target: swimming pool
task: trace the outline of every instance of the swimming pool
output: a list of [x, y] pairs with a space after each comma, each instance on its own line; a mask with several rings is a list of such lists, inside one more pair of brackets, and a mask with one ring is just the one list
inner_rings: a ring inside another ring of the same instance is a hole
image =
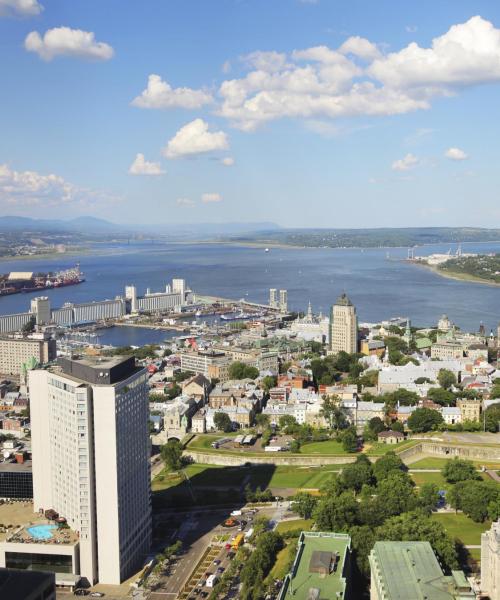
[[29, 527], [27, 529], [28, 534], [32, 537], [38, 540], [46, 540], [52, 538], [53, 534], [52, 535], [53, 530], [57, 529], [57, 525], [48, 525], [44, 524], [42, 525], [37, 525]]

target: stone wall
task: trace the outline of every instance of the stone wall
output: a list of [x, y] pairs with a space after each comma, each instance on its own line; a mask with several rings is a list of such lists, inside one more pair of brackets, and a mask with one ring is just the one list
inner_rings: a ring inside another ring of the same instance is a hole
[[249, 463], [257, 465], [264, 465], [268, 464], [282, 466], [309, 466], [314, 467], [331, 464], [346, 464], [354, 462], [356, 458], [356, 455], [346, 456], [307, 456], [284, 453], [278, 456], [275, 454], [262, 454], [262, 456], [247, 456], [243, 454], [239, 456], [222, 452], [218, 453], [206, 452], [195, 450], [187, 448], [184, 455], [191, 458], [195, 463], [229, 466], [240, 466]]

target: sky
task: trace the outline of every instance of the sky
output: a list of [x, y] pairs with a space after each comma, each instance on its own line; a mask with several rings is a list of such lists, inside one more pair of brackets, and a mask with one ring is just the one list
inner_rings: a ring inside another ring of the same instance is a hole
[[273, 222], [285, 227], [358, 227], [469, 226], [500, 227], [500, 3], [496, 0], [420, 0], [416, 2], [345, 0], [0, 0], [0, 214], [65, 219], [89, 214], [123, 224]]

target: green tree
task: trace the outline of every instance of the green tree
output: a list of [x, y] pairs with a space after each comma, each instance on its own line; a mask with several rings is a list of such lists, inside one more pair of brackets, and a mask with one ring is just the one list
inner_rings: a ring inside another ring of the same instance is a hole
[[350, 526], [356, 524], [358, 515], [359, 507], [357, 502], [352, 492], [345, 492], [336, 497], [327, 496], [320, 499], [314, 512], [314, 518], [318, 531], [335, 531], [337, 532], [348, 531]]
[[455, 386], [457, 382], [456, 377], [454, 373], [447, 369], [440, 369], [437, 379], [439, 384], [443, 389], [447, 390], [453, 386]]
[[25, 333], [30, 333], [34, 331], [36, 324], [36, 320], [34, 316], [31, 316], [29, 320], [22, 327], [22, 332]]
[[345, 426], [346, 420], [344, 415], [340, 408], [340, 398], [335, 395], [328, 396], [324, 395], [322, 399], [323, 400], [320, 411], [320, 415], [327, 421], [330, 429], [337, 431]]
[[366, 577], [370, 575], [370, 566], [368, 557], [377, 539], [374, 530], [369, 526], [364, 525], [360, 526], [353, 526], [348, 530], [351, 537], [352, 547], [355, 557], [356, 565], [361, 573]]
[[233, 425], [231, 420], [228, 414], [223, 412], [216, 412], [214, 416], [214, 424], [218, 430], [227, 433], [231, 432], [233, 429]]
[[368, 427], [376, 434], [386, 430], [386, 427], [384, 423], [380, 417], [373, 417], [368, 423]]
[[481, 479], [474, 465], [471, 461], [456, 457], [453, 459], [447, 461], [441, 472], [446, 481], [453, 484], [463, 481], [470, 480], [476, 480]]
[[421, 508], [428, 512], [433, 511], [437, 506], [440, 498], [438, 486], [434, 483], [424, 483], [419, 487], [418, 498], [418, 502]]
[[268, 375], [263, 378], [261, 384], [262, 382], [262, 387], [266, 393], [269, 393], [270, 389], [276, 387], [277, 383], [277, 377]]
[[234, 380], [249, 379], [256, 379], [259, 375], [259, 370], [255, 367], [246, 364], [242, 362], [236, 361], [231, 364], [229, 368], [229, 378]]
[[437, 521], [429, 519], [425, 513], [415, 511], [393, 517], [385, 521], [383, 525], [377, 528], [375, 538], [379, 540], [402, 541], [428, 541], [431, 545], [442, 565], [449, 570], [458, 568], [458, 558], [454, 542], [448, 535], [443, 525]]
[[318, 502], [318, 498], [310, 494], [303, 492], [299, 492], [294, 496], [292, 504], [292, 510], [300, 516], [305, 519], [310, 519]]
[[163, 461], [165, 465], [168, 469], [175, 470], [180, 470], [183, 465], [182, 461], [183, 447], [179, 441], [175, 440], [171, 440], [166, 444], [162, 445], [160, 453]]
[[279, 419], [279, 425], [280, 429], [284, 431], [287, 434], [292, 434], [298, 431], [299, 426], [295, 418], [291, 415], [282, 415]]
[[404, 433], [405, 429], [403, 423], [399, 421], [395, 420], [397, 421], [393, 421], [390, 425], [390, 427], [392, 431], [396, 431], [402, 433]]
[[373, 465], [373, 472], [377, 482], [387, 478], [391, 472], [405, 471], [406, 467], [400, 457], [393, 451], [388, 451], [385, 455], [381, 456]]
[[269, 415], [261, 413], [260, 413], [256, 415], [255, 420], [256, 423], [259, 428], [264, 429], [268, 428], [269, 427], [270, 419]]
[[499, 431], [500, 425], [500, 403], [489, 406], [486, 410], [484, 416], [484, 422], [486, 430], [487, 431], [495, 433]]
[[402, 513], [416, 508], [417, 504], [417, 499], [415, 494], [414, 483], [410, 476], [406, 473], [402, 471], [394, 471], [378, 483], [377, 488], [377, 500], [384, 509], [386, 516], [398, 515]]
[[451, 506], [457, 510], [461, 510], [476, 522], [483, 522], [488, 518], [490, 503], [495, 503], [498, 499], [499, 493], [498, 484], [492, 481], [481, 481], [468, 480], [458, 482], [448, 495], [448, 500]]
[[372, 465], [366, 455], [360, 454], [354, 463], [346, 465], [343, 469], [339, 479], [341, 484], [344, 488], [353, 490], [357, 493], [360, 492], [364, 485], [371, 485], [374, 481]]
[[355, 427], [351, 426], [344, 430], [341, 437], [342, 444], [344, 451], [349, 453], [353, 453], [357, 451], [358, 447], [358, 436]]
[[444, 406], [454, 406], [456, 402], [456, 398], [454, 394], [450, 391], [441, 387], [437, 387], [429, 389], [428, 394], [428, 398], [437, 404]]
[[426, 432], [437, 429], [437, 427], [443, 423], [443, 418], [439, 411], [423, 407], [425, 408], [417, 408], [410, 416], [407, 423], [410, 430], [416, 433]]

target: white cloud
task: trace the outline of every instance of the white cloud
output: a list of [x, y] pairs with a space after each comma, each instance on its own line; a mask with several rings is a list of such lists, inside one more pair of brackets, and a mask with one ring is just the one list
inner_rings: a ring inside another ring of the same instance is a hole
[[397, 171], [407, 171], [417, 166], [419, 162], [419, 159], [409, 152], [404, 158], [397, 160], [393, 162], [391, 168]]
[[36, 0], [0, 0], [0, 16], [9, 16], [13, 15], [30, 16], [35, 16], [41, 13], [45, 8]]
[[342, 54], [352, 54], [366, 60], [373, 60], [380, 57], [381, 55], [380, 51], [375, 44], [364, 38], [357, 36], [352, 36], [345, 41], [340, 47], [339, 50]]
[[78, 187], [66, 181], [60, 176], [53, 174], [43, 175], [33, 171], [15, 171], [6, 164], [0, 164], [0, 202], [6, 205], [15, 206], [34, 206], [47, 207], [51, 206], [76, 205], [88, 206], [100, 201], [108, 201], [117, 199], [98, 191]]
[[160, 162], [152, 162], [146, 161], [144, 155], [141, 153], [137, 153], [135, 158], [133, 162], [129, 168], [129, 174], [134, 175], [141, 175], [156, 176], [164, 174], [165, 172], [161, 167]]
[[233, 166], [235, 163], [235, 161], [233, 157], [223, 157], [220, 162], [224, 165], [224, 166], [229, 167]]
[[222, 196], [218, 193], [203, 193], [201, 197], [202, 202], [206, 204], [209, 203], [217, 203], [222, 201]]
[[232, 68], [231, 62], [228, 60], [227, 60], [223, 63], [222, 67], [222, 71], [224, 74], [228, 74], [231, 70]]
[[212, 95], [203, 90], [197, 90], [185, 87], [179, 88], [172, 88], [168, 82], [162, 80], [160, 76], [152, 73], [148, 78], [147, 88], [138, 96], [132, 101], [132, 105], [140, 108], [157, 109], [183, 108], [188, 109], [196, 109], [213, 101]]
[[469, 157], [468, 156], [464, 151], [459, 148], [455, 147], [450, 147], [445, 153], [445, 157], [455, 161], [461, 161], [465, 160]]
[[183, 126], [167, 144], [162, 151], [167, 158], [173, 159], [197, 155], [219, 150], [226, 150], [229, 146], [228, 139], [226, 133], [222, 131], [209, 131], [209, 125], [203, 119], [199, 118]]
[[411, 43], [405, 48], [375, 61], [370, 68], [370, 74], [385, 85], [400, 88], [421, 88], [421, 93], [429, 96], [439, 94], [450, 94], [460, 87], [500, 80], [500, 30], [495, 28], [492, 23], [476, 15], [465, 23], [452, 26], [445, 34], [434, 39], [430, 48], [422, 48], [415, 43]]
[[105, 43], [95, 41], [95, 33], [72, 29], [68, 27], [59, 27], [47, 30], [42, 38], [37, 31], [30, 32], [25, 39], [24, 45], [26, 50], [37, 53], [43, 60], [49, 61], [58, 56], [66, 56], [96, 60], [108, 60], [112, 58], [114, 54], [113, 48], [109, 45]]
[[247, 72], [240, 77], [223, 81], [218, 90], [222, 100], [217, 111], [219, 115], [228, 119], [232, 125], [246, 131], [251, 131], [268, 122], [282, 118], [298, 118], [310, 120], [320, 120], [347, 117], [404, 114], [412, 111], [429, 109], [434, 98], [442, 96], [451, 96], [464, 87], [500, 80], [500, 30], [483, 18], [476, 16], [464, 23], [452, 26], [449, 31], [434, 39], [430, 48], [423, 48], [413, 43], [396, 52], [384, 54], [382, 45], [358, 36], [349, 37], [337, 50], [324, 45], [296, 50], [289, 54], [274, 52], [254, 52], [246, 57]]
[[178, 198], [176, 201], [177, 205], [185, 207], [191, 207], [195, 205], [195, 201], [189, 198]]
[[414, 33], [418, 31], [418, 27], [415, 25], [407, 25], [405, 28], [406, 32], [410, 33]]

